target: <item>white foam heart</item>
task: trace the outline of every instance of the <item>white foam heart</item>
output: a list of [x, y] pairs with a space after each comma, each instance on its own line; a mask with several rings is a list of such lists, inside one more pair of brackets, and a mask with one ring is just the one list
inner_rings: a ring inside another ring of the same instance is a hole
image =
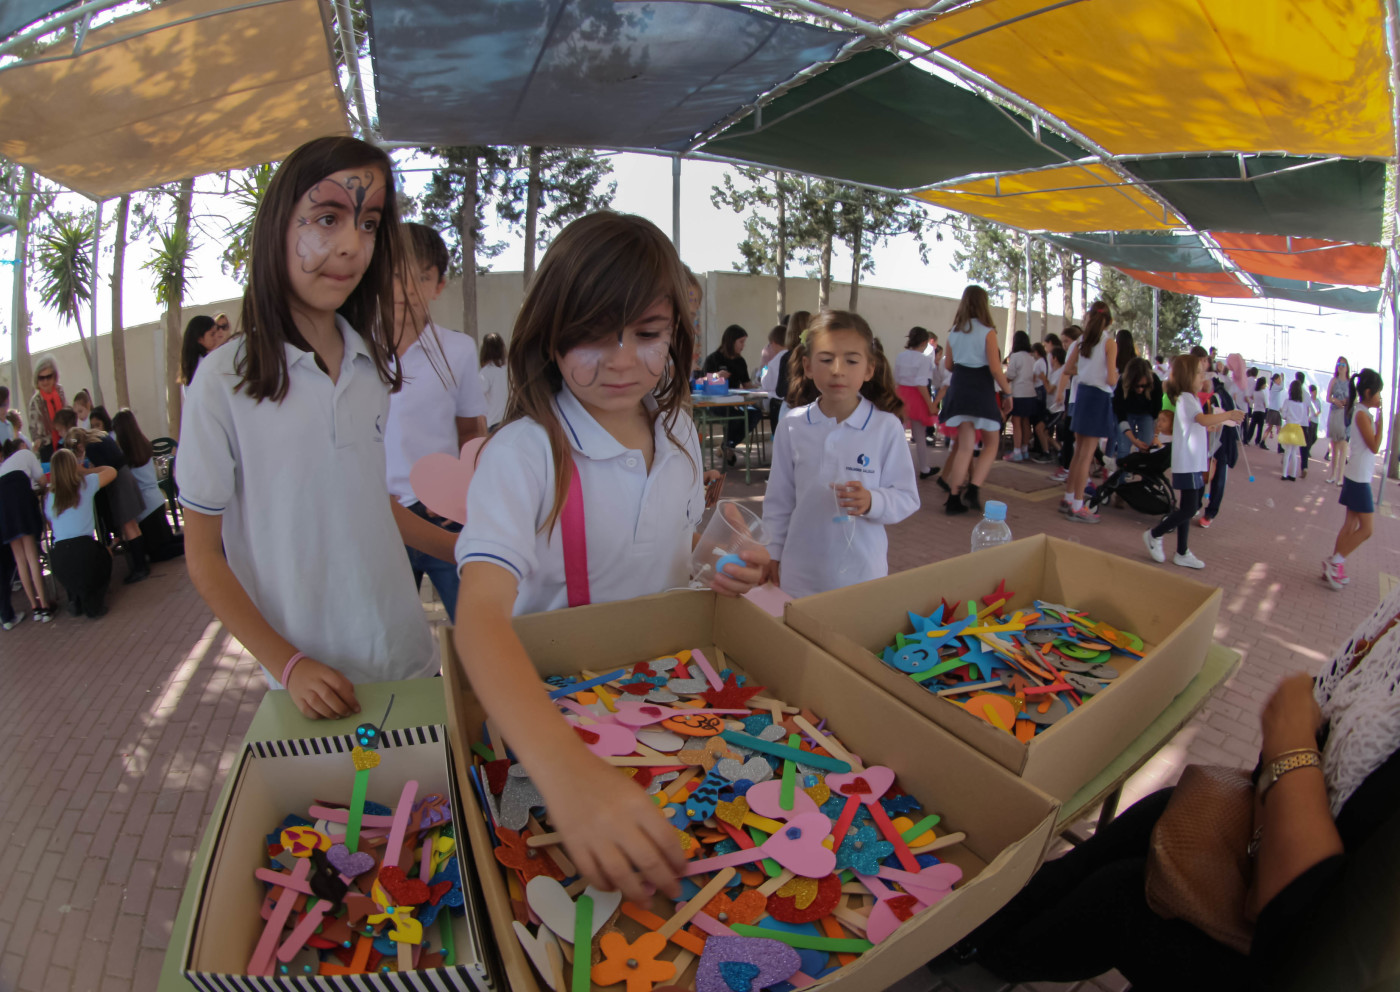
[[643, 730], [636, 734], [637, 741], [655, 750], [665, 753], [674, 753], [687, 746], [689, 739], [669, 731], [659, 730]]
[[[548, 928], [564, 941], [573, 944], [577, 905], [559, 882], [545, 876], [538, 876], [527, 883], [526, 894], [528, 905]], [[621, 902], [621, 894], [617, 892], [601, 892], [590, 885], [583, 894], [593, 899], [592, 934], [596, 934], [617, 910]]]
[[542, 925], [534, 936], [520, 921], [513, 921], [513, 927], [520, 942], [539, 974], [553, 987], [553, 970], [549, 962], [549, 946], [558, 947], [558, 941], [548, 927]]

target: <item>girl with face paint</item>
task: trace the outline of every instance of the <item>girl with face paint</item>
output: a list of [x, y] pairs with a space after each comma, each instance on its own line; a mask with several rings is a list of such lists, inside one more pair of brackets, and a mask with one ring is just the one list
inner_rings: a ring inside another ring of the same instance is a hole
[[[671, 244], [656, 226], [641, 218], [604, 212], [577, 219], [556, 237], [535, 275], [514, 326], [507, 361], [511, 389], [503, 424], [483, 447], [467, 494], [467, 521], [456, 547], [461, 581], [454, 638], [465, 674], [540, 791], [582, 876], [601, 889], [620, 889], [631, 901], [644, 900], [657, 889], [677, 895], [676, 875], [686, 862], [671, 827], [642, 789], [589, 752], [540, 688], [539, 677], [511, 625], [512, 615], [643, 596], [686, 585], [694, 532], [704, 508], [700, 446], [685, 405], [694, 344], [685, 273]], [[756, 547], [752, 559], [715, 577], [715, 591], [736, 596], [760, 583], [768, 554]], [[587, 535], [583, 555], [571, 535]]]
[[384, 441], [390, 394], [403, 380], [395, 349], [393, 278], [408, 275], [401, 245], [393, 164], [381, 149], [351, 138], [323, 138], [304, 144], [283, 162], [272, 179], [253, 225], [251, 273], [240, 320], [243, 336], [205, 356], [187, 388], [176, 473], [186, 520], [185, 547], [191, 580], [220, 621], [256, 658], [273, 688], [285, 687], [304, 716], [334, 718], [357, 712], [356, 683], [430, 676], [438, 670], [434, 643], [414, 588], [404, 544], [450, 558], [452, 541], [430, 542], [439, 529], [400, 507], [387, 491]]

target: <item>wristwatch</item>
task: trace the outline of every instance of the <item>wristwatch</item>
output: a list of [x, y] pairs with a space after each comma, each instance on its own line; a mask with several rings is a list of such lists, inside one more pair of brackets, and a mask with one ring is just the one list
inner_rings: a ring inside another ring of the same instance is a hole
[[1265, 765], [1260, 775], [1257, 788], [1261, 803], [1265, 801], [1269, 791], [1280, 778], [1289, 772], [1306, 767], [1320, 767], [1322, 762], [1320, 753], [1314, 749], [1299, 749], [1284, 752]]

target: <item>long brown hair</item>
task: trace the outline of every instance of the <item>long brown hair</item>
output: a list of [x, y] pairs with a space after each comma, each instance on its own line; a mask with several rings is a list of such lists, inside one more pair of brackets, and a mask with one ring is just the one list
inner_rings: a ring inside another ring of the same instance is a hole
[[974, 284], [966, 287], [955, 315], [951, 330], [958, 333], [971, 332], [973, 319], [979, 321], [989, 328], [995, 329], [991, 313], [989, 297], [985, 289], [979, 285]]
[[133, 412], [128, 408], [123, 408], [114, 416], [112, 424], [113, 432], [130, 468], [137, 468], [146, 465], [153, 456], [153, 447], [150, 441], [141, 430]]
[[83, 478], [76, 455], [66, 448], [60, 448], [54, 452], [50, 462], [51, 484], [54, 501], [53, 510], [55, 515], [80, 505], [81, 490]]
[[811, 319], [811, 314], [807, 311], [797, 311], [790, 315], [786, 327], [785, 348], [790, 352], [796, 350], [801, 343]]
[[[864, 339], [873, 371], [872, 378], [861, 385], [859, 392], [879, 410], [901, 416], [904, 406], [897, 393], [892, 371], [882, 349], [877, 346], [875, 336], [867, 321], [854, 312], [827, 309], [821, 311], [809, 324], [803, 348], [807, 352], [813, 351], [815, 341], [821, 334], [840, 331], [853, 331]], [[812, 398], [801, 405], [812, 402], [820, 395], [814, 384], [806, 375], [804, 367], [800, 364], [794, 368], [790, 366], [791, 387], [790, 394], [808, 395], [803, 386], [808, 387]], [[789, 399], [789, 406], [798, 405]]]
[[675, 310], [676, 327], [669, 346], [670, 364], [654, 392], [666, 437], [684, 450], [672, 429], [684, 413], [689, 392], [688, 373], [694, 358], [695, 332], [689, 316], [687, 275], [671, 242], [655, 224], [639, 216], [600, 211], [573, 221], [553, 240], [531, 282], [515, 322], [507, 358], [509, 397], [503, 424], [528, 418], [543, 426], [550, 440], [555, 478], [555, 495], [543, 531], [552, 530], [566, 498], [573, 468], [570, 443], [555, 410], [554, 397], [566, 385], [556, 359], [578, 346], [617, 336], [626, 325], [638, 319], [662, 295], [671, 301]]
[[290, 385], [284, 343], [305, 351], [311, 349], [295, 325], [289, 301], [293, 295], [288, 278], [287, 233], [300, 200], [313, 185], [339, 171], [373, 166], [384, 173], [387, 190], [370, 264], [338, 312], [363, 339], [381, 379], [397, 391], [402, 382], [401, 366], [395, 354], [396, 334], [393, 319], [393, 277], [398, 272], [407, 283], [409, 275], [400, 244], [399, 213], [392, 162], [383, 150], [358, 139], [346, 137], [322, 137], [303, 144], [284, 160], [272, 178], [253, 225], [250, 276], [243, 300], [241, 322], [245, 339], [234, 366], [239, 378], [235, 390], [242, 389], [255, 400], [282, 401]]
[[1195, 392], [1195, 381], [1203, 359], [1189, 354], [1182, 354], [1174, 357], [1171, 364], [1171, 372], [1165, 387], [1166, 395], [1175, 403], [1181, 395]]
[[1094, 349], [1099, 343], [1105, 331], [1112, 321], [1111, 313], [1108, 304], [1102, 300], [1096, 300], [1091, 306], [1085, 321], [1083, 333], [1080, 342], [1079, 350], [1081, 357], [1087, 358], [1091, 356]]

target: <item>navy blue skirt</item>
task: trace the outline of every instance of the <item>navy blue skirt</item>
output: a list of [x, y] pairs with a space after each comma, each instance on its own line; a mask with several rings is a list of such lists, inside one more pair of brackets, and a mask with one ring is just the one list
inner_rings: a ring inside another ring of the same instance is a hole
[[1071, 422], [1071, 429], [1075, 434], [1088, 437], [1103, 438], [1117, 437], [1117, 420], [1112, 407], [1112, 394], [1097, 387], [1081, 383], [1077, 386]]
[[1374, 503], [1372, 490], [1370, 484], [1344, 478], [1340, 493], [1339, 502], [1350, 511], [1358, 513], [1374, 513]]

